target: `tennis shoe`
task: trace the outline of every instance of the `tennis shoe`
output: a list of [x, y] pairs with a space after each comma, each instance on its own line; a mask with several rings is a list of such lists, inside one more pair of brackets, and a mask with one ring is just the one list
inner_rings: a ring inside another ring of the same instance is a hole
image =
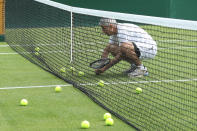
[[131, 64], [130, 68], [124, 71], [123, 70], [123, 74], [127, 74], [132, 72], [138, 67], [134, 64]]
[[144, 67], [137, 67], [133, 72], [129, 73], [128, 74], [129, 77], [142, 77], [147, 75], [145, 74], [148, 74], [147, 68], [143, 66]]

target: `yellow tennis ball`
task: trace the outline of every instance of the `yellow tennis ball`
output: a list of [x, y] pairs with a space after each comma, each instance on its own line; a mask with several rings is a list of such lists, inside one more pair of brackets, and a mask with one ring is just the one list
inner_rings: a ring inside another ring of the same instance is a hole
[[79, 76], [84, 76], [86, 74], [84, 72], [80, 71], [78, 73]]
[[39, 49], [41, 48], [37, 47], [36, 46], [35, 51], [39, 52], [41, 50]]
[[104, 87], [104, 81], [102, 80], [101, 79], [98, 83], [99, 86]]
[[86, 129], [90, 127], [90, 123], [86, 120], [85, 120], [81, 122], [81, 128]]
[[111, 118], [111, 114], [109, 113], [105, 113], [103, 117], [104, 119], [105, 120], [109, 118]]
[[114, 122], [112, 118], [107, 118], [105, 122], [105, 123], [107, 126], [111, 126], [115, 123]]
[[55, 92], [61, 92], [62, 90], [61, 86], [56, 86], [55, 88]]
[[37, 56], [39, 56], [39, 53], [37, 52], [33, 53]]
[[71, 72], [72, 71], [75, 71], [75, 68], [74, 67], [70, 67]]
[[136, 93], [139, 94], [142, 92], [142, 89], [138, 87], [137, 89], [136, 87]]
[[104, 82], [105, 81], [101, 80], [99, 82], [104, 84]]
[[66, 70], [63, 66], [60, 70], [60, 72], [65, 73], [66, 71]]
[[22, 99], [20, 102], [20, 105], [25, 106], [29, 105], [28, 104], [28, 101], [26, 99]]

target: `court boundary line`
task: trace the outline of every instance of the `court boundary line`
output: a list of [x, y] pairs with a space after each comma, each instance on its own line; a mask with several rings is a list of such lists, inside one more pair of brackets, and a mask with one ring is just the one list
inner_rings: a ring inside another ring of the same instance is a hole
[[[151, 83], [158, 83], [165, 82], [163, 83], [178, 82], [186, 82], [193, 81], [197, 81], [197, 78], [191, 78], [193, 79], [188, 79], [172, 80], [157, 80], [153, 81], [155, 80], [151, 81], [129, 81], [115, 82], [109, 83], [105, 82], [104, 84], [106, 85], [110, 85], [111, 83], [111, 85], [122, 84], [136, 84]], [[6, 87], [0, 88], [0, 90], [4, 90], [17, 89], [22, 89], [33, 88], [37, 88], [50, 87], [63, 86], [61, 87], [73, 86], [70, 84], [66, 84], [62, 85], [49, 85], [33, 86], [26, 86], [10, 87]], [[98, 84], [96, 83], [80, 83], [77, 85], [84, 86], [88, 85], [90, 86], [94, 86]]]
[[[167, 50], [174, 49], [192, 49], [197, 48], [197, 47], [191, 47], [193, 46], [189, 47], [190, 46], [186, 47], [171, 47], [161, 48], [157, 48], [160, 50], [169, 49]], [[21, 52], [19, 53], [15, 52], [11, 53], [5, 52], [1, 52], [0, 55], [11, 55], [26, 54], [30, 54], [35, 52]], [[60, 52], [63, 53], [67, 51], [50, 51], [46, 52], [47, 51], [43, 52], [38, 52], [42, 54], [53, 53], [58, 53]], [[83, 50], [86, 51], [90, 52], [94, 52], [99, 51], [97, 50]], [[73, 51], [76, 52], [84, 52], [82, 51]], [[101, 51], [102, 53], [103, 49], [98, 50]]]
[[24, 86], [10, 87], [6, 87], [0, 88], [0, 90], [4, 90], [15, 89], [22, 89], [33, 88], [37, 88], [50, 87], [54, 87], [59, 86], [63, 87], [72, 86], [71, 84], [67, 84], [63, 85], [59, 84], [61, 85], [48, 85], [34, 86]]
[[[197, 81], [197, 78], [191, 78], [193, 79], [188, 79], [174, 80], [157, 80], [153, 81], [155, 80], [149, 81], [131, 81], [119, 82], [105, 83], [107, 82], [103, 83], [106, 85], [113, 84], [111, 85], [120, 84], [136, 84], [151, 83], [158, 83], [165, 82], [163, 83], [177, 82], [186, 82], [193, 81]], [[96, 85], [98, 84], [87, 83], [85, 84], [78, 84], [81, 85], [93, 85], [91, 86]]]

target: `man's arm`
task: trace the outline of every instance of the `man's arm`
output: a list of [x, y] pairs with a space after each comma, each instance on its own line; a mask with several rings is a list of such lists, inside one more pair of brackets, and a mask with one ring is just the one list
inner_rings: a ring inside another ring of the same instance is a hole
[[119, 53], [114, 57], [115, 58], [109, 61], [111, 62], [102, 68], [103, 72], [105, 71], [114, 65], [118, 63], [121, 59], [121, 51], [117, 52]]
[[[101, 72], [102, 73], [114, 65], [118, 63], [121, 59], [122, 53], [121, 52], [121, 48], [117, 46], [116, 50], [116, 54], [114, 58], [115, 59], [110, 60], [110, 63], [103, 67], [103, 68], [95, 70], [95, 72], [98, 76]], [[114, 52], [114, 50], [111, 50], [109, 46], [109, 48], [108, 55], [109, 53], [110, 52]]]
[[101, 57], [102, 59], [107, 58], [110, 52], [110, 44], [108, 44], [104, 50], [102, 56]]

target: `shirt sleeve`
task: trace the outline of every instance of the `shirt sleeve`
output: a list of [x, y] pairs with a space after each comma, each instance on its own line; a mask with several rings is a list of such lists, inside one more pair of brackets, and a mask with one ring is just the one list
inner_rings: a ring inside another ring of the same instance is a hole
[[112, 35], [111, 37], [110, 35], [109, 43], [112, 44], [119, 44], [119, 41], [117, 35]]

